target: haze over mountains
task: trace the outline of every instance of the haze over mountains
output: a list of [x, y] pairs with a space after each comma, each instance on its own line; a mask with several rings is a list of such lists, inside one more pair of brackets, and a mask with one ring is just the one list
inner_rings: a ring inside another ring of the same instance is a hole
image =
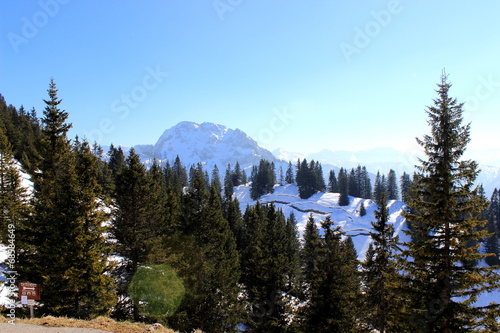
[[[278, 171], [281, 166], [286, 172], [286, 165], [290, 160], [294, 166], [298, 158], [319, 161], [322, 165], [325, 173], [332, 169], [337, 172], [340, 167], [350, 169], [359, 165], [366, 166], [367, 170], [374, 175], [379, 171], [386, 175], [390, 169], [395, 170], [399, 177], [404, 172], [410, 173], [414, 172], [414, 165], [419, 163], [417, 153], [406, 153], [390, 148], [378, 148], [361, 151], [336, 151], [325, 149], [315, 153], [305, 155], [298, 152], [289, 152], [283, 149], [277, 149], [272, 152], [259, 146], [256, 141], [239, 129], [231, 129], [223, 125], [207, 122], [200, 124], [193, 122], [184, 121], [164, 131], [155, 144], [133, 146], [135, 150], [141, 157], [142, 161], [148, 164], [155, 158], [161, 162], [172, 161], [179, 156], [183, 164], [187, 166], [200, 162], [211, 168], [216, 164], [221, 171], [229, 164], [233, 166], [237, 161], [244, 168], [249, 168], [263, 159], [274, 162]], [[478, 179], [478, 183], [482, 183], [488, 196], [490, 196], [494, 188], [500, 188], [500, 167], [480, 164], [481, 172]], [[474, 158], [474, 152], [467, 155]], [[494, 162], [493, 156], [490, 161]]]

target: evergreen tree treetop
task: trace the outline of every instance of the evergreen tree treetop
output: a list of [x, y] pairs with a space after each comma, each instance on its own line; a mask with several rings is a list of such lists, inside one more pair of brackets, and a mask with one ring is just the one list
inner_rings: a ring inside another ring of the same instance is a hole
[[416, 140], [423, 148], [427, 158], [422, 159], [408, 200], [409, 212], [406, 217], [412, 228], [408, 233], [414, 241], [404, 244], [407, 248], [402, 254], [408, 258], [404, 263], [406, 271], [406, 279], [413, 303], [410, 316], [414, 318], [415, 328], [431, 331], [450, 332], [467, 332], [478, 327], [478, 320], [481, 316], [481, 310], [473, 305], [480, 292], [498, 286], [498, 278], [488, 272], [489, 268], [467, 265], [468, 262], [481, 260], [486, 256], [478, 252], [479, 242], [487, 235], [484, 229], [485, 221], [478, 220], [487, 203], [474, 183], [479, 172], [476, 161], [461, 159], [470, 140], [470, 124], [462, 125], [462, 104], [448, 95], [451, 85], [443, 72], [437, 91], [438, 96], [427, 110], [430, 134]]
[[44, 127], [44, 132], [52, 136], [59, 137], [65, 137], [68, 131], [72, 126], [71, 124], [65, 123], [69, 115], [66, 111], [62, 111], [59, 109], [59, 105], [62, 101], [62, 99], [58, 99], [57, 94], [58, 90], [55, 83], [52, 77], [48, 91], [49, 99], [44, 101], [46, 105], [44, 112], [44, 117], [42, 120]]

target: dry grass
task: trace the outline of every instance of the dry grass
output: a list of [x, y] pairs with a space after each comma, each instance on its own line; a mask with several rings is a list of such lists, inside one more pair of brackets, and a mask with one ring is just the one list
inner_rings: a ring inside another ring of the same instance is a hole
[[[88, 321], [62, 317], [57, 317], [47, 316], [47, 317], [28, 319], [16, 319], [16, 322], [30, 324], [39, 325], [49, 327], [72, 327], [89, 328], [118, 333], [144, 333], [148, 332], [171, 333], [175, 333], [174, 331], [163, 327], [153, 330], [151, 325], [141, 323], [123, 322], [118, 322], [112, 319], [105, 317], [98, 317], [92, 320]], [[0, 315], [0, 322], [7, 322], [8, 319]], [[200, 331], [196, 331], [192, 333], [203, 333]]]

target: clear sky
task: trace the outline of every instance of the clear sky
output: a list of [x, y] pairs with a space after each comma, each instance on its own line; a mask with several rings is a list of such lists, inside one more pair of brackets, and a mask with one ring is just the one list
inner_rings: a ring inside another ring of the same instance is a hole
[[400, 0], [369, 1], [299, 0], [111, 0], [34, 0], [10, 1], [2, 0], [0, 6], [0, 92], [10, 104], [36, 110], [42, 114], [50, 77], [54, 78], [73, 126], [71, 135], [85, 136], [92, 141], [128, 145], [155, 143], [163, 131], [181, 121], [214, 122], [243, 130], [268, 150], [280, 147], [303, 154], [323, 150], [359, 150], [383, 146], [412, 151], [416, 137], [428, 133], [425, 106], [431, 104], [443, 67], [448, 72], [452, 83], [451, 95], [466, 103], [464, 120], [472, 122], [472, 149], [500, 148], [500, 19], [500, 4], [498, 0], [472, 1]]

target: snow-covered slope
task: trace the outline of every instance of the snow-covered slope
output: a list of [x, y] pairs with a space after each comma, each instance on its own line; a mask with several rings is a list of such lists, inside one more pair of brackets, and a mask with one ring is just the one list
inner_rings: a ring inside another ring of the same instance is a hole
[[[374, 212], [378, 206], [371, 200], [351, 197], [349, 206], [338, 206], [339, 193], [325, 193], [319, 192], [307, 199], [300, 199], [297, 186], [292, 184], [283, 186], [276, 186], [274, 193], [262, 196], [259, 200], [262, 203], [274, 203], [276, 207], [281, 209], [287, 218], [292, 211], [297, 219], [299, 232], [301, 237], [310, 214], [312, 213], [320, 229], [320, 222], [329, 215], [335, 225], [339, 225], [346, 234], [352, 237], [354, 243], [360, 260], [364, 260], [365, 253], [371, 240], [370, 241], [369, 233], [371, 229], [371, 222], [375, 221]], [[388, 203], [390, 215], [389, 223], [393, 224], [396, 231], [404, 241], [406, 237], [402, 231], [405, 226], [405, 221], [402, 215], [404, 205], [402, 202], [393, 200]], [[256, 203], [250, 197], [250, 187], [241, 185], [235, 189], [235, 195], [240, 202], [241, 211], [244, 211], [247, 205], [253, 205]], [[361, 218], [359, 215], [359, 210], [362, 202], [364, 204], [367, 214]]]
[[170, 161], [174, 160], [178, 154], [184, 165], [189, 165], [201, 162], [212, 168], [216, 163], [220, 169], [225, 168], [230, 162], [233, 166], [238, 161], [242, 167], [256, 164], [262, 159], [273, 161], [278, 161], [271, 152], [259, 146], [256, 141], [251, 138], [242, 131], [238, 129], [231, 129], [222, 125], [207, 122], [200, 124], [185, 121], [178, 124], [164, 132], [155, 145], [143, 145], [134, 147], [139, 154], [150, 159], [155, 158], [162, 160], [168, 159]]
[[[276, 186], [274, 193], [265, 195], [258, 200], [262, 203], [274, 203], [276, 207], [281, 209], [287, 218], [292, 211], [296, 218], [299, 231], [301, 238], [310, 214], [312, 214], [319, 228], [321, 228], [320, 223], [328, 214], [335, 225], [339, 225], [346, 234], [351, 236], [357, 252], [359, 260], [363, 261], [371, 240], [369, 233], [372, 229], [371, 222], [376, 220], [374, 215], [377, 205], [371, 200], [350, 197], [350, 205], [342, 207], [338, 205], [339, 193], [317, 193], [307, 199], [300, 199], [297, 188], [294, 184], [284, 186]], [[394, 226], [395, 233], [399, 236], [400, 242], [408, 242], [409, 238], [404, 232], [406, 225], [402, 212], [405, 206], [403, 202], [393, 200], [388, 202], [389, 214], [388, 222]], [[235, 188], [235, 195], [240, 202], [240, 207], [243, 212], [248, 205], [255, 205], [255, 201], [250, 199], [249, 186], [243, 185]], [[500, 298], [500, 290], [496, 290], [490, 293], [482, 293], [475, 304], [479, 306], [485, 306], [493, 302], [498, 302]], [[361, 203], [365, 206], [367, 214], [362, 217], [358, 216]]]

